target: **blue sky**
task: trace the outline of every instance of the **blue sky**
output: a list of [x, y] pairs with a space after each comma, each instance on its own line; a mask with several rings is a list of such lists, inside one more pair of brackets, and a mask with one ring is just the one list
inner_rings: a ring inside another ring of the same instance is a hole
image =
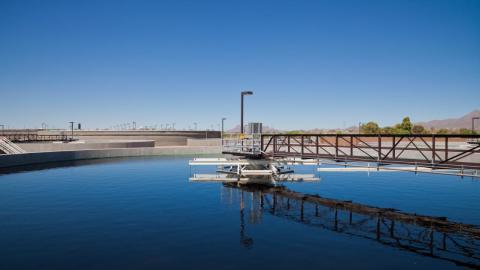
[[227, 117], [227, 128], [239, 123], [239, 92], [246, 89], [254, 91], [254, 95], [246, 99], [246, 120], [263, 122], [278, 129], [340, 128], [371, 120], [387, 126], [399, 121], [408, 114], [415, 122], [459, 116], [480, 107], [480, 1], [218, 1], [11, 1], [1, 0], [0, 9], [0, 123], [13, 127], [39, 127], [43, 121], [51, 127], [66, 127], [68, 121], [78, 121], [90, 128], [104, 127], [135, 120], [140, 126], [175, 122], [177, 127], [186, 128], [196, 122], [201, 128], [216, 126], [222, 116]]

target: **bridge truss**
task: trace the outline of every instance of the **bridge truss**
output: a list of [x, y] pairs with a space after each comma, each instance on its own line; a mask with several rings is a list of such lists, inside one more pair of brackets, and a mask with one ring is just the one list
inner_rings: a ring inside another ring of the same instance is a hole
[[297, 157], [308, 159], [328, 159], [336, 161], [346, 161], [375, 162], [385, 164], [403, 164], [444, 168], [473, 169], [480, 170], [480, 135], [434, 135], [412, 134], [406, 135], [388, 134], [376, 135], [354, 134], [262, 134], [260, 141], [261, 157], [268, 158]]

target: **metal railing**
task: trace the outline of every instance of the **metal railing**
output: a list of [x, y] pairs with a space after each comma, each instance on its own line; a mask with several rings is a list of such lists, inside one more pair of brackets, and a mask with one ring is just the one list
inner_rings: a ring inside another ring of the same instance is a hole
[[72, 141], [72, 139], [70, 136], [62, 134], [48, 135], [40, 135], [36, 133], [7, 133], [3, 136], [13, 142], [39, 142], [60, 141]]
[[391, 134], [374, 135], [356, 134], [262, 134], [260, 143], [262, 155], [273, 157], [284, 157], [321, 158], [339, 161], [359, 161], [387, 163], [429, 165], [430, 166], [455, 166], [463, 168], [480, 168], [480, 144], [470, 142], [480, 140], [480, 135], [434, 135], [412, 134], [405, 135]]
[[237, 154], [260, 155], [262, 154], [261, 143], [261, 137], [260, 133], [255, 135], [248, 135], [243, 137], [239, 135], [235, 136], [230, 136], [222, 140], [222, 152], [226, 153]]

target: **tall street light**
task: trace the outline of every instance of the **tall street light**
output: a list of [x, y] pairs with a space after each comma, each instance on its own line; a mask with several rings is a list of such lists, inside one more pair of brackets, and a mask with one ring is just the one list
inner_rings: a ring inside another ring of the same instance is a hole
[[472, 135], [473, 135], [475, 131], [474, 125], [474, 121], [477, 120], [479, 120], [480, 118], [480, 117], [472, 117], [472, 129], [471, 127]]
[[240, 135], [243, 139], [244, 125], [244, 96], [251, 95], [253, 95], [253, 92], [251, 91], [242, 91], [241, 94], [241, 123], [240, 129], [241, 133]]

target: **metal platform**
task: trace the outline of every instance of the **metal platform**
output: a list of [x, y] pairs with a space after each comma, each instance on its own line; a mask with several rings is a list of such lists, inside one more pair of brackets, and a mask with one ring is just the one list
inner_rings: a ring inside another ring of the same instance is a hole
[[215, 166], [217, 169], [215, 174], [194, 174], [188, 179], [195, 182], [236, 182], [240, 184], [262, 184], [273, 185], [278, 182], [299, 181], [318, 181], [319, 179], [313, 174], [295, 174], [293, 170], [287, 166], [300, 164], [305, 165], [318, 165], [310, 160], [280, 159], [276, 160], [268, 159], [251, 159], [245, 158], [241, 159], [213, 158], [196, 158], [188, 162], [190, 166]]

